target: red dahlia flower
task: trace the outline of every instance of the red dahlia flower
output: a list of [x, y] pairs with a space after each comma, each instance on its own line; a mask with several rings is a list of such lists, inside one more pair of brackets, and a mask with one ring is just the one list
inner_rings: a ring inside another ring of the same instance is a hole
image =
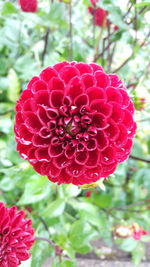
[[37, 10], [37, 0], [19, 0], [19, 3], [22, 11], [27, 12], [36, 12]]
[[71, 62], [62, 62], [43, 70], [38, 77], [33, 77], [29, 83], [26, 90], [23, 91], [16, 107], [16, 117], [15, 130], [17, 145], [17, 149], [22, 157], [30, 162], [36, 171], [42, 175], [46, 175], [53, 182], [79, 185], [92, 183], [97, 181], [102, 177], [106, 177], [114, 172], [119, 162], [126, 160], [131, 152], [132, 142], [136, 129], [136, 125], [133, 119], [134, 107], [121, 80], [114, 74], [105, 74], [103, 68], [94, 63], [90, 64]]
[[0, 203], [0, 267], [15, 267], [21, 264], [21, 261], [23, 261], [27, 260], [30, 256], [29, 251], [28, 251], [31, 247], [34, 241], [33, 235], [34, 231], [32, 227], [32, 221], [29, 219], [24, 219], [25, 215], [24, 211], [17, 211], [17, 209], [15, 206], [10, 208], [5, 207], [3, 203]]
[[108, 12], [101, 8], [97, 8], [89, 7], [88, 9], [91, 15], [93, 16], [94, 20], [94, 25], [96, 25], [102, 27], [106, 27], [109, 23], [109, 21], [107, 17], [108, 16]]

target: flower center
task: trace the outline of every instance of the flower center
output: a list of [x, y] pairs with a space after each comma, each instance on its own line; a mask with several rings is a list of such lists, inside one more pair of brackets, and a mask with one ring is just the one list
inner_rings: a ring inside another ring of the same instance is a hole
[[70, 122], [70, 124], [69, 122], [65, 128], [64, 127], [65, 131], [66, 132], [71, 136], [73, 136], [74, 135], [72, 131], [72, 122]]

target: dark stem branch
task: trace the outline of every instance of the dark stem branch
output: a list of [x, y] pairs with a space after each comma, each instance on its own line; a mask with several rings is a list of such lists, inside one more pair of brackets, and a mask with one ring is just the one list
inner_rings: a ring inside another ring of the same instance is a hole
[[124, 14], [123, 19], [125, 19], [128, 15], [129, 14], [131, 9], [133, 5], [131, 4], [128, 9], [126, 13]]
[[100, 43], [102, 39], [103, 32], [103, 28], [104, 27], [100, 28], [99, 37], [98, 35], [97, 43], [95, 48], [95, 52], [94, 61], [95, 63], [95, 61], [98, 56]]
[[46, 32], [44, 39], [44, 47], [41, 58], [41, 64], [43, 67], [44, 64], [45, 56], [47, 52], [48, 42], [49, 37], [50, 29], [47, 29]]
[[139, 201], [131, 204], [125, 205], [127, 206], [123, 206], [115, 207], [110, 209], [111, 211], [114, 210], [125, 210], [131, 207], [140, 206], [144, 205], [150, 202], [150, 199], [145, 199], [147, 200]]
[[[126, 22], [127, 25], [129, 25], [135, 21], [136, 20], [136, 16], [135, 16], [129, 21], [131, 22]], [[142, 14], [144, 10], [148, 9], [146, 8], [148, 7], [143, 7], [138, 13], [138, 15]]]
[[137, 123], [142, 122], [149, 121], [150, 119], [150, 118], [147, 118], [145, 119], [138, 120], [136, 121]]
[[117, 72], [123, 67], [130, 61], [134, 54], [133, 52], [120, 66], [113, 71], [113, 73]]
[[[109, 48], [112, 44], [114, 41], [110, 41], [106, 47], [105, 47], [103, 52], [97, 55], [94, 59], [94, 61], [97, 61], [99, 57], [100, 58], [102, 56], [105, 51], [109, 49]], [[137, 16], [141, 14], [147, 7], [143, 7], [139, 12], [138, 11], [135, 17], [134, 15], [134, 18], [129, 21], [131, 22], [126, 22], [127, 25], [130, 25], [131, 23], [135, 23], [134, 22], [137, 18]], [[105, 37], [105, 41], [106, 40], [112, 36], [113, 36], [115, 32], [114, 31], [112, 32], [108, 35]], [[128, 15], [132, 7], [132, 5], [130, 8], [124, 16], [124, 18]]]
[[[114, 73], [118, 71], [123, 67], [131, 60], [134, 55], [134, 50], [131, 55], [117, 68], [112, 72]], [[144, 40], [140, 46], [142, 49], [142, 47], [147, 45], [150, 43], [147, 43], [147, 41], [150, 35], [150, 29], [147, 35], [146, 35]]]
[[40, 237], [35, 237], [35, 240], [38, 241], [47, 241], [45, 242], [50, 243], [48, 244], [54, 248], [56, 247], [54, 246], [56, 246], [54, 242], [46, 238]]
[[6, 112], [2, 112], [1, 111], [0, 116], [6, 115], [15, 111], [12, 109], [9, 110], [5, 111]]
[[[135, 18], [134, 22], [135, 34], [135, 43], [136, 45], [137, 37], [137, 27], [138, 29], [137, 24], [137, 18], [138, 12], [137, 14], [137, 9], [135, 6]], [[138, 0], [135, 0], [135, 5], [137, 1]]]
[[93, 47], [95, 51], [95, 32], [96, 28], [95, 23], [95, 16], [96, 6], [94, 6], [93, 10], [94, 8], [93, 21]]
[[69, 41], [70, 45], [69, 52], [69, 60], [72, 61], [73, 55], [73, 29], [72, 25], [73, 27], [72, 22], [72, 0], [70, 0], [69, 5]]
[[50, 235], [49, 229], [44, 219], [40, 216], [38, 216], [40, 221], [41, 221], [45, 229], [49, 234]]
[[115, 52], [117, 44], [116, 42], [113, 46], [111, 56], [110, 54], [109, 63], [109, 72], [111, 72], [111, 67], [113, 60], [113, 59]]
[[150, 163], [150, 160], [145, 159], [138, 157], [130, 155], [130, 158], [134, 160], [141, 161], [146, 163]]
[[[110, 63], [111, 59], [110, 46], [107, 51], [107, 55], [108, 67], [108, 73], [110, 70]], [[110, 41], [110, 24], [107, 25], [108, 39], [108, 45]]]
[[[103, 56], [105, 51], [107, 51], [112, 44], [113, 42], [110, 41], [106, 47], [104, 47], [102, 52], [96, 56], [95, 55], [94, 61], [97, 61], [97, 59]], [[107, 37], [102, 40], [104, 40], [104, 44], [107, 39]]]
[[105, 43], [105, 37], [102, 41], [102, 51], [101, 55], [102, 53], [101, 58], [102, 58], [101, 63], [102, 61], [102, 66], [104, 66], [104, 57]]

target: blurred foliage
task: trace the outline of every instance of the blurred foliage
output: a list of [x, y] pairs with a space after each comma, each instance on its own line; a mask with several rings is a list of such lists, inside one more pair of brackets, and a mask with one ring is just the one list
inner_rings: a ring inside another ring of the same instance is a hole
[[[41, 267], [48, 255], [53, 257], [53, 267], [76, 267], [76, 253], [85, 254], [96, 249], [91, 244], [92, 240], [101, 238], [109, 245], [116, 243], [120, 249], [130, 252], [133, 260], [136, 265], [145, 257], [145, 243], [150, 240], [149, 236], [142, 237], [140, 241], [136, 241], [131, 238], [123, 239], [114, 239], [113, 234], [113, 228], [119, 224], [125, 225], [135, 222], [142, 226], [145, 230], [149, 230], [150, 222], [150, 165], [141, 159], [150, 160], [150, 115], [149, 95], [150, 91], [149, 84], [150, 64], [148, 59], [150, 54], [150, 2], [146, 1], [101, 0], [98, 5], [108, 11], [111, 24], [106, 30], [93, 26], [92, 19], [87, 8], [90, 4], [88, 0], [76, 1], [40, 0], [38, 13], [23, 13], [15, 0], [7, 1], [0, 0], [0, 121], [0, 201], [4, 202], [9, 206], [15, 205], [25, 210], [28, 216], [32, 218], [36, 232], [36, 236], [52, 240], [54, 244], [60, 247], [63, 251], [61, 255], [57, 255], [55, 247], [44, 241], [36, 241], [32, 251], [32, 258], [20, 266], [25, 267]], [[56, 62], [70, 59], [87, 62], [95, 60], [98, 64], [102, 65], [106, 71], [118, 73], [125, 83], [137, 109], [135, 116], [138, 128], [134, 144], [131, 159], [119, 165], [116, 173], [104, 181], [106, 190], [102, 191], [100, 187], [91, 189], [91, 194], [87, 197], [87, 191], [71, 185], [64, 185], [58, 186], [51, 183], [48, 179], [37, 174], [28, 163], [21, 159], [16, 151], [13, 131], [15, 108], [15, 103], [19, 95], [33, 75], [37, 75], [41, 69]], [[146, 99], [146, 104], [140, 106], [140, 98]], [[114, 30], [115, 25], [118, 29]]]

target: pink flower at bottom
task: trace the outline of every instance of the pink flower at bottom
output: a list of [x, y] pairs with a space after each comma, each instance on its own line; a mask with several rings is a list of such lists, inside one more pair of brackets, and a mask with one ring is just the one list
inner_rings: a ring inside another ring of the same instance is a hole
[[19, 0], [19, 4], [21, 8], [22, 11], [27, 12], [34, 12], [32, 13], [37, 12], [38, 7], [36, 6], [38, 6], [37, 1], [38, 0]]
[[52, 67], [48, 67], [41, 72], [39, 76], [32, 78], [27, 87], [22, 93], [16, 107], [16, 116], [15, 129], [17, 148], [22, 158], [28, 160], [35, 170], [42, 175], [47, 176], [53, 182], [80, 185], [94, 183], [100, 179], [108, 176], [114, 172], [118, 164], [128, 158], [130, 154], [132, 146], [132, 141], [136, 131], [136, 124], [133, 119], [134, 107], [132, 102], [122, 81], [114, 74], [108, 74], [98, 65], [93, 63], [91, 64], [72, 62], [61, 62]]
[[19, 211], [18, 212], [16, 206], [9, 208], [5, 207], [4, 203], [0, 203], [0, 267], [16, 267], [21, 264], [21, 261], [23, 261], [27, 260], [30, 256], [29, 250], [33, 244], [34, 243], [34, 239], [33, 237], [34, 231], [32, 227], [32, 221], [29, 219], [24, 218], [25, 214], [23, 210]]

